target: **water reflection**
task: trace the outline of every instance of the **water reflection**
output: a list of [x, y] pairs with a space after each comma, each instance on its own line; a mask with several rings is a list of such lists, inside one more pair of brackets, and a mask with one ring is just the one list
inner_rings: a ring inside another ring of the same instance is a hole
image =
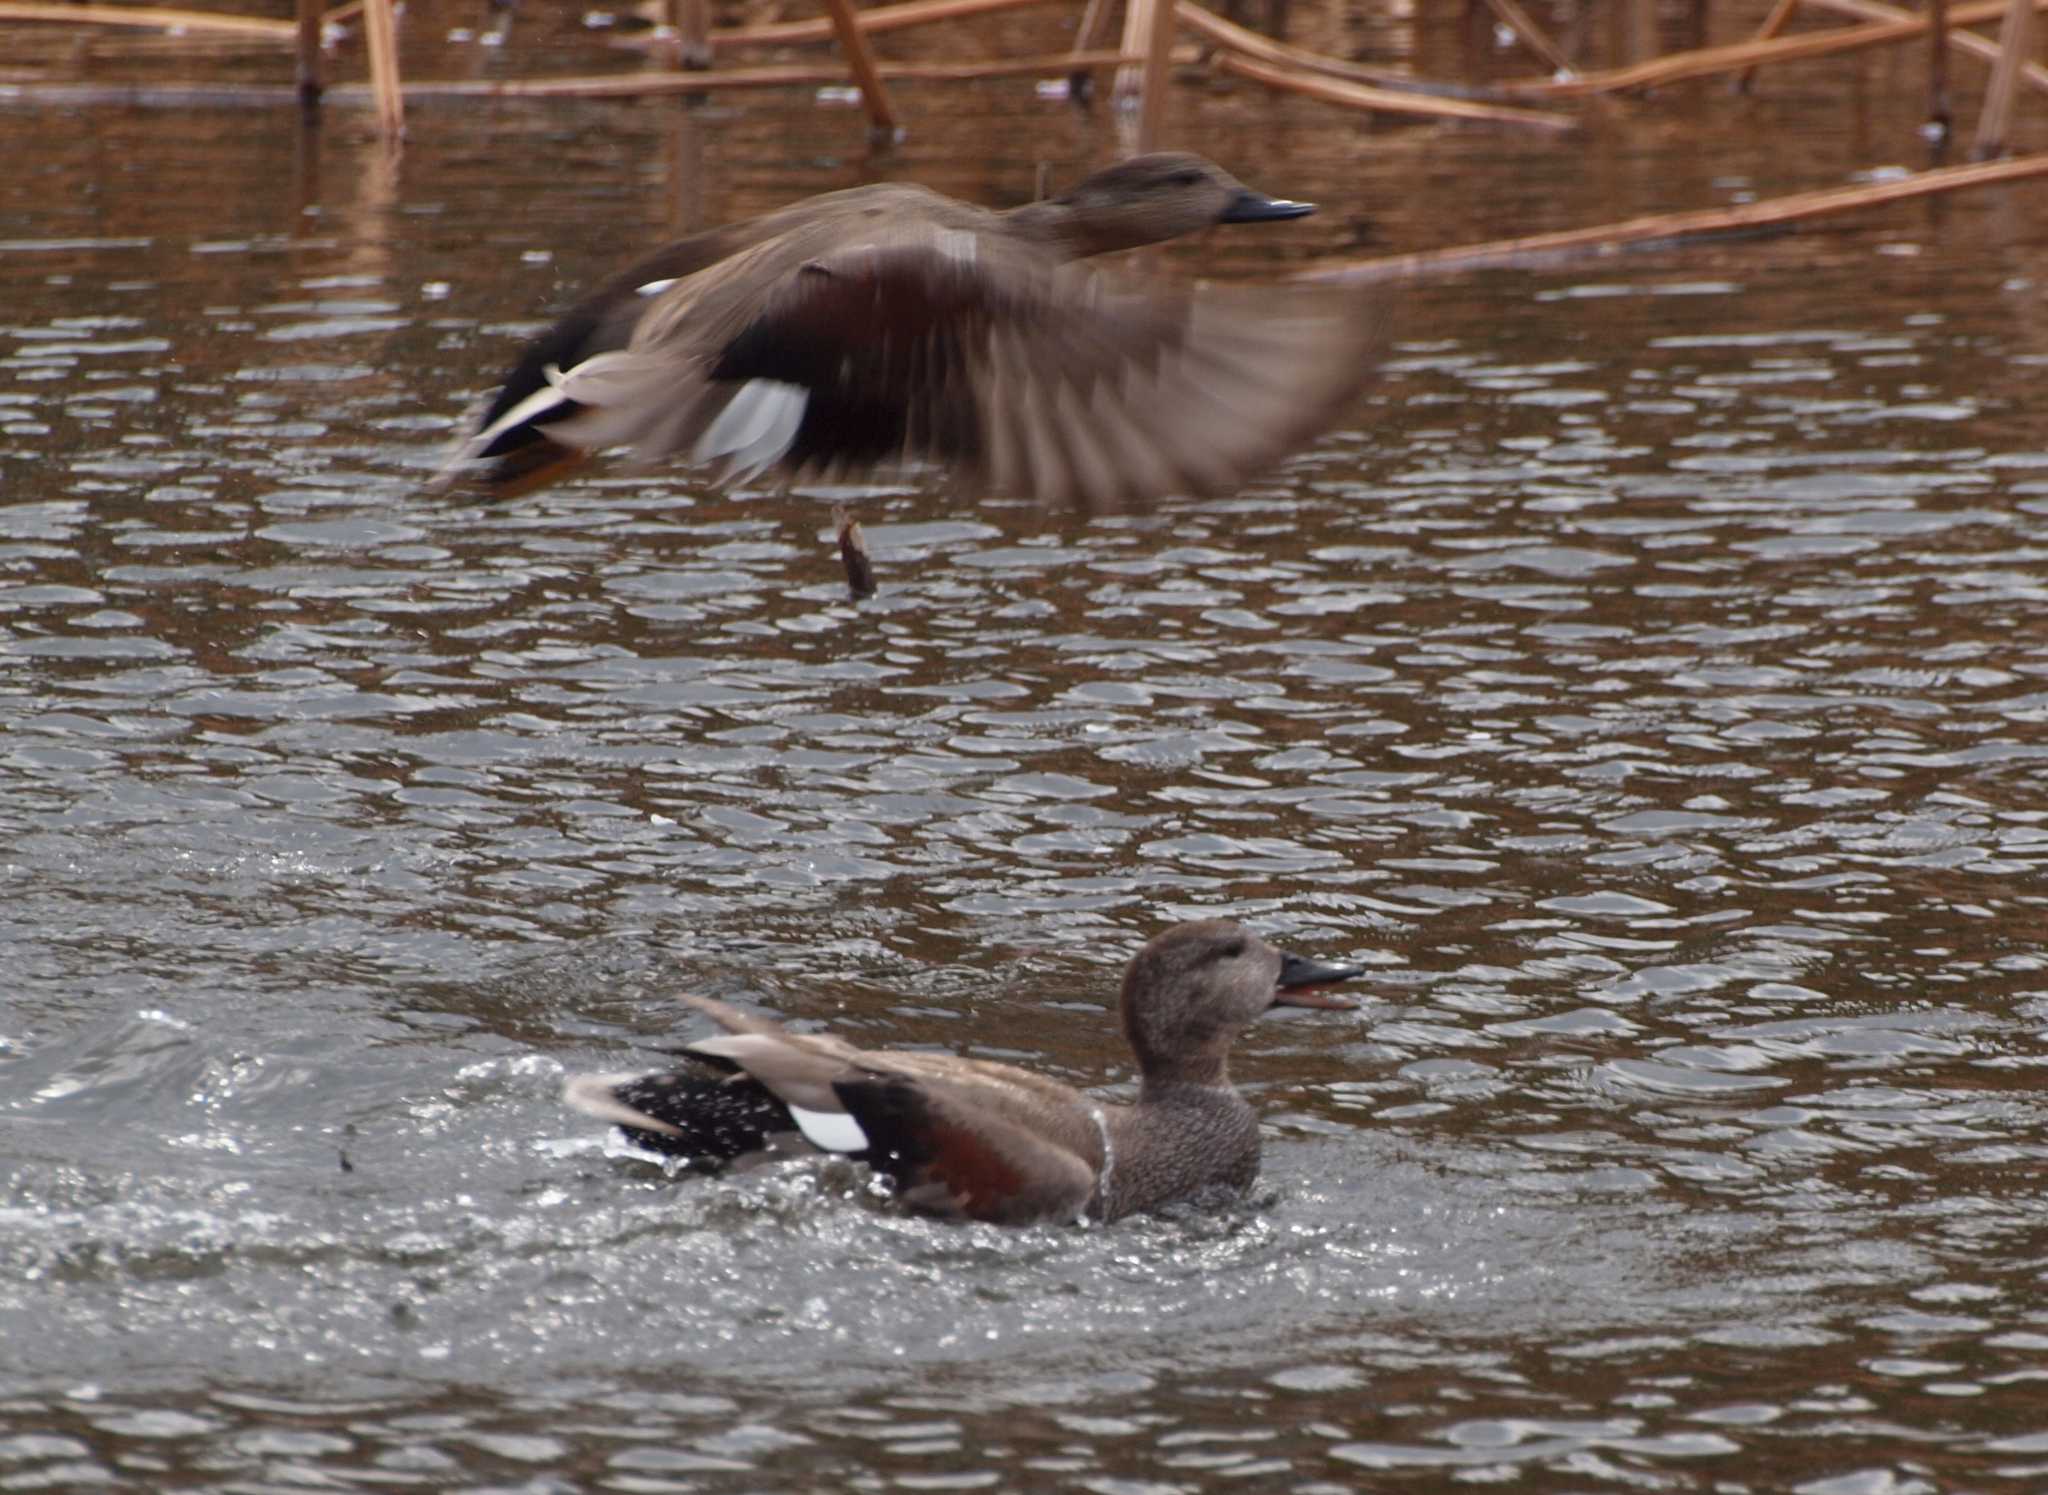
[[[1399, 359], [1354, 425], [1235, 499], [1090, 522], [901, 482], [858, 495], [885, 589], [849, 605], [830, 545], [830, 492], [708, 497], [679, 473], [594, 479], [499, 510], [419, 497], [448, 421], [560, 293], [669, 226], [667, 122], [515, 110], [431, 119], [394, 167], [339, 127], [291, 203], [292, 141], [238, 116], [91, 116], [101, 135], [11, 114], [0, 129], [45, 175], [0, 184], [0, 872], [12, 998], [0, 1014], [1, 1478], [17, 1486], [809, 1487], [1344, 1488], [1512, 1479], [1543, 1488], [2025, 1489], [2041, 1482], [2042, 993], [2044, 481], [2034, 232], [1982, 204], [1738, 249], [1414, 291]], [[1240, 1211], [1085, 1231], [956, 1230], [896, 1215], [852, 1172], [801, 1168], [726, 1181], [672, 1180], [556, 1108], [563, 1071], [640, 1062], [674, 1034], [682, 986], [864, 1036], [1023, 1059], [1078, 1083], [1124, 1083], [1098, 1014], [1122, 958], [1162, 923], [1223, 906], [1278, 937], [1374, 965], [1379, 996], [1352, 1021], [1269, 1025], [1244, 1046], [1237, 1074], [1271, 1121], [1262, 1194]], [[1583, 220], [1641, 210], [1625, 184], [1511, 140], [1385, 135], [1361, 159], [1320, 115], [1215, 99], [1245, 158], [1298, 163], [1285, 190], [1374, 204], [1375, 231], [1410, 249], [1565, 192]], [[720, 219], [857, 178], [840, 121], [751, 108], [709, 117], [699, 213]], [[1029, 188], [1013, 126], [970, 91], [934, 97], [957, 142], [887, 167], [972, 196]], [[1263, 275], [1340, 247], [1359, 225], [1336, 212], [1285, 247], [1216, 240], [1190, 257], [1222, 275]], [[1780, 167], [1767, 134], [1718, 167], [1764, 190], [1848, 154], [1832, 136]], [[1651, 144], [1675, 191], [1716, 168], [1691, 146]], [[1426, 209], [1445, 164], [1501, 187]], [[548, 194], [503, 185], [538, 149], [561, 167]], [[1058, 116], [1045, 128], [1079, 159], [1093, 128]]]

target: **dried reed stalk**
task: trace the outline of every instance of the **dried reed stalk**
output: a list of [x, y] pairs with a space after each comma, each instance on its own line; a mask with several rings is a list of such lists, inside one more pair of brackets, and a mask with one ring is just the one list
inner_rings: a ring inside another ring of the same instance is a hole
[[1823, 215], [1852, 211], [1926, 195], [2019, 181], [2048, 174], [2048, 152], [2000, 161], [1934, 169], [1904, 179], [1863, 186], [1812, 191], [1728, 208], [1655, 215], [1600, 226], [1371, 260], [1341, 262], [1310, 268], [1295, 278], [1309, 281], [1350, 284], [1419, 279], [1485, 268], [1522, 267], [1541, 262], [1610, 255], [1628, 245], [1746, 232]]
[[[1976, 32], [1948, 28], [1940, 23], [1947, 18], [1936, 13], [1945, 9], [1941, 0], [1935, 0], [1930, 38], [1939, 37], [1945, 30], [1948, 46], [1959, 52], [1993, 63], [2002, 55], [1999, 43]], [[1895, 21], [1911, 18], [1912, 13], [1876, 0], [1807, 0], [1810, 4], [1835, 13], [1865, 21]], [[2024, 62], [2019, 77], [2031, 88], [2048, 92], [2048, 69], [2037, 63]], [[1930, 102], [1930, 113], [1945, 119], [1945, 99], [1938, 104]], [[1934, 86], [1937, 92], [1946, 92], [1943, 84]]]
[[296, 84], [303, 105], [310, 109], [316, 105], [324, 85], [322, 59], [323, 19], [321, 0], [296, 0]]
[[666, 0], [669, 22], [676, 34], [676, 64], [685, 69], [704, 69], [711, 65], [709, 0]]
[[[1124, 21], [1121, 39], [1121, 50], [1141, 56], [1147, 56], [1153, 31], [1156, 8], [1161, 5], [1171, 8], [1172, 0], [1125, 0]], [[1143, 86], [1143, 68], [1132, 66], [1118, 69], [1113, 85], [1113, 97], [1120, 101], [1129, 101]]]
[[[468, 98], [622, 98], [742, 89], [828, 85], [845, 82], [845, 67], [826, 64], [793, 64], [709, 72], [677, 71], [529, 79], [414, 80], [404, 86], [414, 100]], [[883, 78], [902, 81], [952, 81], [1035, 73], [1056, 77], [1081, 69], [1095, 71], [1144, 62], [1142, 58], [1110, 49], [1080, 55], [1057, 53], [988, 61], [910, 63], [878, 62], [877, 71]], [[329, 89], [328, 98], [354, 103], [366, 97], [361, 87], [340, 86]], [[1190, 48], [1175, 53], [1176, 63], [1194, 62], [1196, 53]]]
[[[906, 0], [902, 3], [882, 6], [858, 13], [861, 30], [871, 34], [968, 16], [1044, 3], [1049, 0]], [[834, 32], [829, 17], [712, 31], [708, 39], [713, 47], [792, 44], [833, 40]]]
[[[1502, 94], [1519, 97], [1564, 98], [1659, 86], [1691, 78], [1748, 69], [1764, 64], [1808, 59], [1910, 40], [1928, 31], [1927, 19], [1916, 17], [1890, 22], [1840, 28], [1765, 41], [1751, 41], [1681, 53], [1626, 67], [1590, 73], [1569, 80], [1530, 79], [1505, 82], [1498, 88]], [[1954, 27], [1995, 18], [2006, 9], [2007, 0], [1980, 0], [1950, 9], [1948, 21]], [[2048, 7], [2048, 0], [2031, 0], [2036, 9]]]
[[1487, 90], [1420, 79], [1411, 74], [1368, 67], [1283, 43], [1238, 25], [1193, 0], [1177, 0], [1176, 13], [1179, 24], [1201, 36], [1236, 53], [1283, 68], [1345, 79], [1357, 83], [1430, 97], [1484, 98]]
[[1579, 122], [1568, 116], [1458, 99], [1430, 97], [1379, 88], [1270, 65], [1227, 51], [1215, 59], [1218, 67], [1272, 87], [1347, 107], [1370, 111], [1507, 125], [1558, 132], [1577, 130]]
[[2031, 0], [2011, 0], [2001, 30], [1998, 55], [1984, 101], [1972, 154], [1976, 159], [1983, 160], [2003, 153], [2009, 138], [2013, 101], [2032, 40], [2034, 17]]
[[38, 21], [231, 33], [285, 42], [292, 42], [297, 36], [297, 22], [153, 7], [39, 3], [35, 0], [0, 0], [0, 21]]
[[1575, 71], [1563, 53], [1515, 0], [1488, 0], [1489, 6], [1502, 23], [1526, 46], [1556, 74], [1569, 74]]
[[[1136, 152], [1143, 153], [1157, 150], [1163, 142], [1165, 109], [1170, 83], [1170, 65], [1175, 26], [1175, 0], [1143, 0], [1150, 8], [1148, 37], [1136, 137]], [[1141, 0], [1130, 0], [1134, 12]]]
[[1073, 50], [1077, 54], [1092, 48], [1107, 16], [1109, 0], [1087, 0], [1076, 29]]
[[364, 31], [371, 83], [380, 133], [392, 141], [402, 135], [404, 126], [404, 104], [399, 77], [395, 14], [392, 0], [366, 0], [364, 12]]
[[855, 85], [859, 88], [869, 119], [871, 136], [877, 140], [894, 140], [900, 133], [896, 117], [874, 56], [851, 0], [824, 0], [840, 48]]
[[1947, 139], [1952, 122], [1952, 113], [1949, 100], [1947, 52], [1950, 34], [1946, 0], [1930, 0], [1929, 11], [1930, 28], [1929, 113], [1930, 122], [1939, 127], [1941, 138]]

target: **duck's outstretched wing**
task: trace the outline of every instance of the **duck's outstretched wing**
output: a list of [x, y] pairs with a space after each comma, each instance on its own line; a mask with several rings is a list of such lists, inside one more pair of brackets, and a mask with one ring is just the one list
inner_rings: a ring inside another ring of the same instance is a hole
[[527, 345], [496, 391], [471, 410], [434, 481], [442, 486], [473, 478], [495, 498], [506, 498], [540, 486], [583, 459], [584, 450], [551, 438], [549, 416], [559, 420], [562, 406], [549, 380], [549, 370], [572, 367], [590, 357], [628, 347], [640, 319], [663, 291], [776, 231], [775, 214], [687, 236], [658, 249], [612, 276], [569, 307], [549, 328]]
[[[838, 1040], [770, 1031], [732, 1031], [691, 1042], [684, 1052], [731, 1071], [717, 1080], [681, 1073], [572, 1076], [563, 1089], [566, 1104], [622, 1127], [638, 1145], [712, 1165], [766, 1151], [812, 1148], [865, 1160], [912, 1208], [938, 1215], [1010, 1224], [1079, 1219], [1089, 1208], [1098, 1181], [1093, 1140], [1105, 1133], [1078, 1097], [1051, 1082], [1016, 1083], [1005, 1066], [977, 1066], [926, 1055], [855, 1054]], [[695, 1003], [717, 1017], [716, 1004]]]
[[496, 391], [479, 402], [463, 419], [458, 436], [433, 481], [437, 487], [471, 480], [493, 498], [508, 498], [540, 486], [584, 459], [585, 448], [557, 439], [554, 424], [576, 411], [558, 393], [550, 374], [629, 347], [645, 316], [675, 287], [792, 234], [815, 234], [828, 225], [903, 218], [943, 201], [920, 187], [886, 183], [824, 194], [673, 241], [626, 266], [573, 303], [555, 322], [524, 348]]
[[1124, 279], [1055, 264], [1042, 251], [992, 235], [915, 222], [869, 241], [798, 254], [791, 241], [772, 242], [664, 293], [637, 322], [629, 345], [546, 370], [549, 438], [575, 448], [626, 446], [644, 463], [673, 457], [721, 467], [721, 479], [747, 478], [769, 468], [828, 475], [898, 461], [947, 463], [975, 490], [1111, 510], [1169, 494], [1225, 492], [1309, 441], [1345, 413], [1374, 372], [1385, 335], [1380, 305], [1353, 291], [1185, 286]]

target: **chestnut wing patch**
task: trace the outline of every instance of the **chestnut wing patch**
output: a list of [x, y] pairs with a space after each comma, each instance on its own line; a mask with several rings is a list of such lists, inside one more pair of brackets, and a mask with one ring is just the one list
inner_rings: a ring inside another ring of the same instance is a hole
[[955, 1085], [876, 1070], [856, 1070], [834, 1082], [834, 1090], [871, 1141], [867, 1160], [911, 1206], [932, 1213], [1005, 1224], [1075, 1220], [1087, 1209], [1096, 1182], [1093, 1168], [1071, 1151], [997, 1115], [975, 1108], [972, 1085]]

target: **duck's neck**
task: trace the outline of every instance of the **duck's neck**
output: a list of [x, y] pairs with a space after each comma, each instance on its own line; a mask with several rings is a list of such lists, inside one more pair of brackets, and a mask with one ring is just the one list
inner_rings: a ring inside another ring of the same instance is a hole
[[1083, 258], [1157, 242], [1158, 235], [1140, 233], [1128, 222], [1110, 222], [1081, 213], [1063, 199], [1041, 200], [1009, 210], [1002, 216], [1006, 230], [1065, 259]]
[[1217, 1091], [1233, 1092], [1225, 1056], [1199, 1053], [1171, 1060], [1155, 1058], [1142, 1066], [1140, 1103], [1163, 1101]]

